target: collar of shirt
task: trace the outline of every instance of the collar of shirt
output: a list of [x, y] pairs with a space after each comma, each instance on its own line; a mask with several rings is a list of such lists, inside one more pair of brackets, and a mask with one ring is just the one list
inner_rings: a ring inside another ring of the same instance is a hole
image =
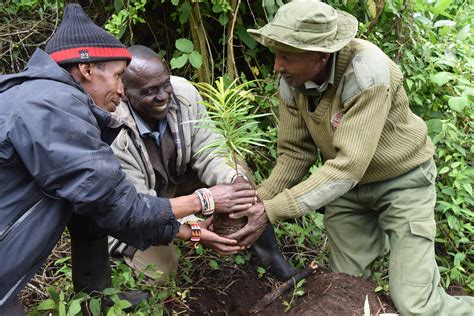
[[133, 116], [137, 126], [137, 128], [139, 132], [142, 137], [149, 136], [153, 138], [155, 143], [156, 144], [159, 149], [160, 147], [160, 139], [161, 137], [165, 132], [167, 125], [167, 120], [165, 119], [160, 120], [158, 130], [152, 130], [150, 127], [136, 111], [130, 106], [131, 111], [132, 115]]
[[303, 86], [299, 87], [299, 89], [303, 94], [313, 96], [320, 96], [327, 88], [329, 84], [334, 84], [335, 72], [336, 60], [337, 56], [337, 52], [332, 55], [331, 61], [330, 72], [328, 78], [323, 84], [319, 85], [317, 84], [313, 81], [308, 81], [304, 82]]

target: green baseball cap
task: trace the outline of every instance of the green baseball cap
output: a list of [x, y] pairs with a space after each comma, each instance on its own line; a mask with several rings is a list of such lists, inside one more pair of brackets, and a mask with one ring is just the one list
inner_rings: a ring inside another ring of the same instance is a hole
[[255, 40], [266, 47], [281, 51], [296, 52], [310, 51], [332, 53], [341, 49], [349, 43], [356, 35], [358, 28], [358, 22], [355, 17], [343, 11], [336, 10], [327, 4], [318, 1], [304, 0], [300, 0], [291, 2], [280, 7], [277, 12], [273, 20], [260, 29], [249, 29], [248, 32]]

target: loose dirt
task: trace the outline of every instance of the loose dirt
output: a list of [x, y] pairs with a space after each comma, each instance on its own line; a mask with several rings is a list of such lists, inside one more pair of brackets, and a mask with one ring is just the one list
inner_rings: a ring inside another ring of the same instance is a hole
[[[316, 273], [309, 277], [303, 285], [304, 295], [300, 297], [296, 297], [291, 309], [285, 313], [284, 301], [291, 301], [291, 291], [271, 304], [258, 315], [363, 315], [364, 302], [367, 295], [372, 316], [381, 313], [397, 312], [389, 297], [382, 295], [378, 295], [373, 291], [376, 287], [375, 282], [365, 280], [342, 273], [333, 273], [320, 269]], [[265, 295], [278, 285], [270, 279], [258, 277], [255, 264], [252, 262], [238, 270], [230, 268], [225, 268], [214, 271], [206, 276], [205, 282], [198, 287], [192, 289], [190, 293], [189, 310], [190, 315], [249, 315], [250, 308]]]

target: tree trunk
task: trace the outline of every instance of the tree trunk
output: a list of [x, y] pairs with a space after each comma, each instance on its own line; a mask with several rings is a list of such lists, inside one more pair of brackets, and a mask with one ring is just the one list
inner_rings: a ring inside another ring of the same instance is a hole
[[227, 49], [226, 47], [227, 52], [226, 61], [227, 73], [232, 81], [237, 78], [237, 70], [235, 62], [233, 41], [235, 24], [237, 19], [240, 4], [242, 0], [231, 0], [230, 7], [231, 5], [231, 9], [229, 12], [229, 20], [227, 26]]
[[199, 2], [191, 1], [192, 10], [189, 21], [191, 30], [192, 40], [194, 44], [195, 48], [201, 55], [203, 59], [203, 63], [199, 69], [197, 69], [198, 79], [201, 82], [211, 83], [213, 80], [213, 74], [214, 62], [210, 51], [208, 48], [208, 43], [207, 34], [204, 27], [202, 23], [202, 17], [200, 11]]

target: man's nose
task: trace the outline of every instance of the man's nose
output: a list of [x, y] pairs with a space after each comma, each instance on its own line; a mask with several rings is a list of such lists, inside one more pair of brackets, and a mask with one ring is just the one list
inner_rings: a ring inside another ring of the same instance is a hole
[[125, 94], [124, 91], [124, 86], [122, 80], [120, 79], [118, 84], [117, 93], [122, 98], [123, 98]]
[[275, 57], [274, 64], [274, 70], [279, 73], [281, 73], [284, 69], [284, 68], [283, 64], [279, 58]]

